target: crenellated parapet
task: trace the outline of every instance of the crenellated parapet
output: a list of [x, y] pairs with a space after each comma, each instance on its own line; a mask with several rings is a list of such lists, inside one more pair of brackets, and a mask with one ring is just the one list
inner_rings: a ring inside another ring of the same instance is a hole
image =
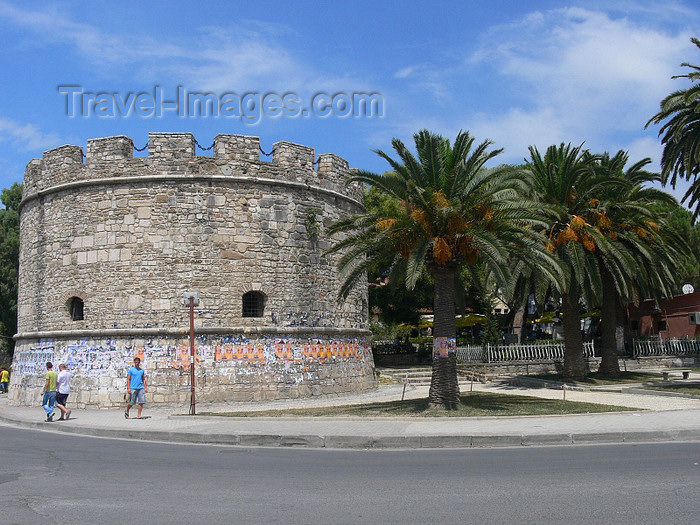
[[148, 135], [147, 156], [134, 156], [134, 144], [131, 138], [123, 135], [88, 139], [86, 156], [81, 146], [65, 145], [45, 152], [41, 159], [34, 159], [26, 166], [24, 198], [68, 184], [83, 181], [136, 177], [163, 176], [185, 177], [189, 176], [238, 179], [259, 179], [269, 184], [276, 180], [332, 191], [356, 201], [362, 202], [362, 189], [358, 184], [346, 185], [351, 172], [347, 160], [333, 154], [321, 154], [316, 157], [314, 148], [285, 141], [273, 144], [271, 159], [261, 157], [259, 137], [231, 134], [219, 134], [214, 138], [213, 154], [197, 154], [197, 141], [192, 133], [153, 132]]

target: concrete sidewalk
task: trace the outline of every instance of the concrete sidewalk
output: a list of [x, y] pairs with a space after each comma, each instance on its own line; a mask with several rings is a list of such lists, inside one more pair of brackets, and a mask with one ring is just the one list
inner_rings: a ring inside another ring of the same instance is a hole
[[[700, 441], [700, 399], [694, 398], [586, 390], [566, 392], [566, 400], [590, 402], [631, 407], [636, 411], [578, 415], [468, 418], [437, 418], [275, 417], [228, 418], [212, 416], [186, 416], [188, 406], [165, 409], [144, 407], [144, 419], [125, 419], [122, 410], [74, 410], [70, 420], [50, 423], [45, 422], [42, 407], [16, 407], [7, 405], [6, 396], [0, 396], [0, 421], [21, 427], [94, 436], [158, 441], [246, 446], [347, 448], [453, 448], [667, 441]], [[223, 405], [198, 405], [198, 411], [247, 411], [352, 404], [401, 399], [403, 386], [386, 385], [373, 392], [351, 396]], [[510, 386], [505, 383], [475, 384], [474, 390], [561, 399], [563, 392], [557, 389]], [[427, 387], [408, 388], [406, 398], [427, 397]], [[471, 387], [462, 384], [462, 392]]]

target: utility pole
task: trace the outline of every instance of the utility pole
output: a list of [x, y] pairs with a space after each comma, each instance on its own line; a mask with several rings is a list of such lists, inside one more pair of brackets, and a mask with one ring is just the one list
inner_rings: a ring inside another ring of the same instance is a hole
[[194, 321], [194, 307], [199, 305], [199, 292], [186, 292], [184, 295], [185, 305], [189, 306], [190, 328], [190, 375], [191, 399], [189, 413], [191, 415], [196, 415], [195, 388], [195, 354]]

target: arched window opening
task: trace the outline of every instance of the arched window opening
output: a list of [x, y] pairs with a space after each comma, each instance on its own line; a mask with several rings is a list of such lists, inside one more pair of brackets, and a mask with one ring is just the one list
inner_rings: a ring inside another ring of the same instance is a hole
[[77, 321], [84, 320], [84, 302], [81, 298], [77, 297], [72, 297], [68, 302], [68, 306], [70, 315], [72, 321]]
[[244, 294], [242, 298], [242, 317], [263, 317], [265, 299], [265, 295], [261, 292], [257, 291], [251, 291]]

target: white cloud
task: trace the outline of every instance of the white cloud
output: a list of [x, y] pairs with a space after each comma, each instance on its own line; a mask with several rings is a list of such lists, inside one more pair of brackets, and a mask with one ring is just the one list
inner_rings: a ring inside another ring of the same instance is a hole
[[534, 144], [540, 149], [563, 142], [582, 143], [593, 151], [629, 150], [633, 159], [652, 156], [657, 166], [661, 148], [653, 139], [656, 129], [644, 131], [644, 125], [657, 110], [660, 100], [672, 91], [688, 85], [685, 79], [670, 79], [683, 71], [679, 63], [693, 60], [698, 50], [690, 42], [691, 35], [700, 33], [700, 17], [675, 2], [662, 18], [655, 5], [622, 1], [601, 3], [597, 9], [568, 8], [532, 12], [513, 22], [487, 28], [461, 62], [451, 59], [459, 54], [459, 48], [444, 50], [430, 62], [406, 65], [392, 74], [399, 87], [393, 94], [392, 107], [409, 108], [387, 122], [387, 129], [405, 133], [406, 127], [415, 124], [412, 132], [433, 122], [435, 131], [469, 129], [478, 141], [488, 137], [505, 150], [501, 160], [518, 163], [528, 154], [527, 147]]
[[670, 91], [680, 86], [669, 78], [680, 70], [678, 64], [692, 54], [693, 46], [689, 43], [690, 33], [684, 32], [670, 35], [624, 18], [614, 19], [605, 13], [576, 8], [567, 8], [529, 15], [518, 23], [493, 29], [474, 60], [491, 62], [500, 74], [522, 85], [523, 103], [540, 112], [558, 116], [561, 128], [571, 136], [585, 135], [598, 137], [615, 131], [639, 129], [654, 112], [660, 99]]
[[[562, 142], [583, 143], [593, 151], [629, 149], [632, 157], [652, 156], [657, 165], [661, 146], [650, 137], [656, 130], [644, 131], [644, 125], [657, 110], [659, 101], [671, 91], [688, 85], [686, 80], [672, 80], [671, 76], [683, 71], [679, 64], [696, 56], [696, 48], [690, 42], [691, 31], [686, 28], [695, 18], [688, 16], [675, 23], [675, 32], [657, 27], [645, 9], [628, 9], [621, 4], [611, 7], [611, 13], [626, 9], [627, 16], [616, 17], [603, 10], [571, 8], [532, 12], [513, 23], [496, 26], [485, 31], [477, 48], [466, 57], [461, 65], [450, 69], [424, 65], [421, 74], [432, 81], [422, 86], [432, 101], [439, 101], [433, 86], [448, 92], [439, 94], [445, 99], [451, 98], [448, 111], [441, 111], [442, 129], [466, 127], [479, 139], [489, 138], [505, 150], [504, 158], [511, 162], [521, 162], [530, 144], [544, 150], [548, 145]], [[416, 65], [399, 71], [393, 76], [414, 81], [413, 88], [421, 87]], [[434, 119], [437, 107], [420, 108], [426, 117]], [[414, 114], [403, 120], [413, 122], [421, 120]]]
[[469, 125], [472, 133], [478, 140], [489, 139], [493, 141], [495, 146], [504, 148], [502, 161], [518, 163], [528, 156], [528, 147], [533, 145], [543, 152], [550, 144], [557, 144], [563, 141], [578, 144], [585, 139], [578, 137], [567, 136], [566, 132], [559, 117], [551, 108], [547, 108], [530, 111], [519, 108], [513, 108], [501, 115], [485, 114], [476, 115]]
[[651, 158], [652, 162], [647, 169], [658, 171], [660, 170], [660, 161], [663, 148], [659, 140], [651, 137], [643, 137], [633, 141], [627, 145], [622, 145], [617, 148], [626, 150], [629, 154], [630, 162], [636, 162], [647, 157]]
[[19, 28], [32, 33], [36, 40], [33, 44], [70, 44], [83, 59], [91, 62], [95, 71], [106, 77], [121, 77], [125, 72], [144, 81], [159, 83], [170, 81], [186, 83], [188, 88], [215, 92], [226, 91], [292, 91], [325, 90], [345, 91], [368, 89], [365, 81], [346, 75], [330, 74], [300, 59], [278, 39], [289, 32], [282, 25], [249, 21], [227, 26], [210, 26], [197, 28], [189, 37], [175, 41], [161, 40], [142, 34], [112, 33], [82, 22], [76, 22], [59, 9], [51, 6], [33, 10], [20, 7], [0, 0], [0, 18]]
[[22, 151], [29, 151], [42, 150], [54, 147], [60, 143], [58, 135], [54, 133], [44, 133], [35, 124], [21, 124], [11, 119], [5, 118], [0, 118], [0, 142], [8, 141], [12, 142], [13, 146]]
[[397, 78], [402, 79], [410, 77], [413, 73], [415, 68], [413, 66], [409, 66], [401, 69], [394, 74], [394, 77]]

